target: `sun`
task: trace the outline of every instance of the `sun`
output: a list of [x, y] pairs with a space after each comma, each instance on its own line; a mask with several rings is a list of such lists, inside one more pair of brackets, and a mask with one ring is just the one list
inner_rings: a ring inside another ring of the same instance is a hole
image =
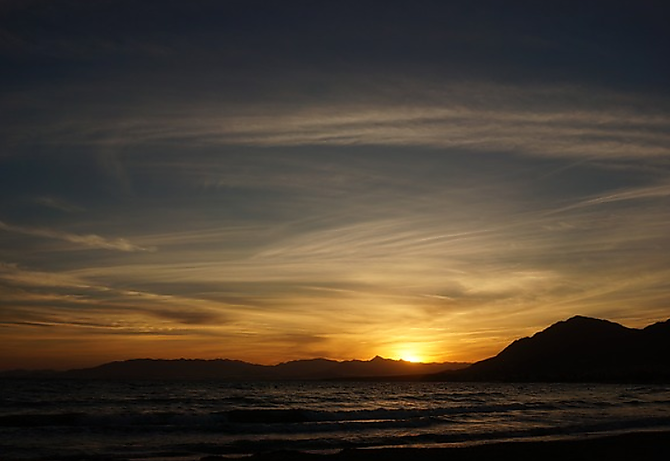
[[413, 351], [401, 351], [399, 354], [399, 359], [408, 362], [418, 363], [423, 361], [423, 358], [417, 353]]
[[428, 351], [426, 347], [425, 343], [417, 341], [408, 341], [406, 342], [399, 342], [395, 344], [389, 352], [389, 356], [402, 361], [414, 363], [423, 363], [427, 362]]

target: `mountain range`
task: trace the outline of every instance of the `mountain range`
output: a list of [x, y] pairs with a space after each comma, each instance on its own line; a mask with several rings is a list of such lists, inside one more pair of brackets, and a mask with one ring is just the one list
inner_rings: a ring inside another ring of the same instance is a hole
[[436, 363], [418, 363], [387, 359], [378, 356], [371, 360], [334, 361], [325, 359], [297, 360], [270, 366], [225, 359], [210, 360], [188, 359], [171, 360], [139, 359], [107, 363], [96, 367], [58, 372], [17, 371], [0, 373], [0, 377], [11, 378], [30, 377], [80, 379], [131, 379], [198, 380], [213, 379], [233, 381], [272, 380], [392, 380], [510, 382], [670, 382], [670, 320], [653, 324], [643, 329], [632, 329], [610, 321], [580, 316], [556, 323], [532, 336], [516, 340], [494, 357], [471, 364], [454, 362]]
[[168, 380], [218, 380], [241, 381], [296, 380], [332, 380], [365, 377], [380, 379], [393, 376], [419, 376], [463, 368], [470, 364], [453, 362], [437, 363], [416, 363], [400, 360], [386, 359], [378, 356], [370, 360], [337, 361], [325, 359], [300, 360], [281, 363], [277, 365], [260, 365], [237, 360], [221, 359], [210, 360], [192, 359], [163, 360], [155, 359], [137, 359], [107, 363], [96, 367], [58, 372], [42, 371], [38, 372], [18, 371], [0, 373], [0, 377], [31, 377], [77, 379], [145, 379]]

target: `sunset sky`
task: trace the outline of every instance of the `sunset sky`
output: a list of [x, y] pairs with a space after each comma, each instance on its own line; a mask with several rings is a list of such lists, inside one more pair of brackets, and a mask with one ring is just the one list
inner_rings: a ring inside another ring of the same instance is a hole
[[662, 1], [396, 1], [0, 0], [0, 368], [72, 368], [131, 358], [229, 358], [267, 364], [302, 358], [369, 359], [376, 356], [434, 361], [474, 361], [494, 355], [513, 340], [577, 314], [609, 319], [634, 328], [670, 318], [670, 4]]

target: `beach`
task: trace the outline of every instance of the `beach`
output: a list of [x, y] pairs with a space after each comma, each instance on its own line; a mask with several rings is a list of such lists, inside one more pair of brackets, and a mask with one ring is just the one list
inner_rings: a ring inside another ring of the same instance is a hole
[[[405, 448], [346, 449], [334, 454], [322, 454], [286, 451], [258, 454], [251, 457], [254, 461], [311, 460], [332, 461], [398, 461], [402, 460], [423, 461], [443, 460], [458, 461], [494, 460], [498, 459], [535, 460], [597, 460], [601, 461], [612, 460], [658, 461], [670, 459], [670, 432], [662, 431], [631, 433], [609, 436], [596, 436], [591, 438], [539, 441], [512, 441], [463, 446], [456, 446], [433, 448]], [[218, 457], [206, 457], [201, 461], [212, 461], [226, 459]]]

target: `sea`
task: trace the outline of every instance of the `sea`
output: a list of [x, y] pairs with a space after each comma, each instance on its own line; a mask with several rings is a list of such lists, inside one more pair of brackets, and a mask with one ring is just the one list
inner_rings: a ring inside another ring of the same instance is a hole
[[629, 432], [670, 429], [670, 385], [425, 383], [415, 382], [260, 382], [251, 383], [156, 381], [13, 380], [0, 380], [0, 456], [1, 460], [197, 460], [208, 456], [239, 457], [260, 452], [286, 450], [327, 453], [347, 448], [372, 449], [382, 447], [430, 447], [478, 444], [496, 442], [591, 437]]

